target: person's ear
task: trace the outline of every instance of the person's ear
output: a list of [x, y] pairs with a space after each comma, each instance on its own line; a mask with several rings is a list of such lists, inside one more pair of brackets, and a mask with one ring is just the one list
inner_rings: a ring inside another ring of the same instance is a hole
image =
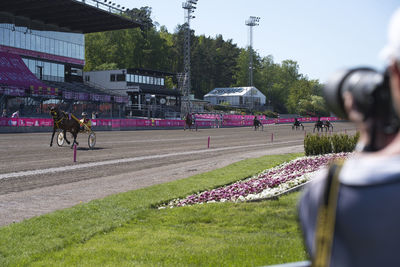
[[399, 80], [400, 78], [400, 63], [395, 61], [390, 65], [389, 69], [392, 77], [394, 76], [398, 78]]
[[399, 78], [400, 80], [400, 62], [397, 62], [393, 64], [394, 66], [394, 71]]

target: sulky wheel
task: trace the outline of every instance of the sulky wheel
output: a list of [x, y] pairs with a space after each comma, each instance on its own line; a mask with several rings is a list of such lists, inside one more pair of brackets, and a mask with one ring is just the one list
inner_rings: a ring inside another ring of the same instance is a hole
[[93, 132], [89, 134], [88, 141], [88, 145], [90, 149], [93, 149], [96, 143], [96, 137], [95, 132], [94, 134]]
[[57, 136], [57, 142], [58, 146], [63, 146], [64, 142], [65, 138], [64, 140], [64, 136], [63, 132], [59, 132]]

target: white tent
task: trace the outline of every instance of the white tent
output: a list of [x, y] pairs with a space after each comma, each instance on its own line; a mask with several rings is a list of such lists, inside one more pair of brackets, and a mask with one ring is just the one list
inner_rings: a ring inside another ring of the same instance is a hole
[[204, 100], [208, 101], [212, 104], [216, 105], [220, 104], [227, 103], [231, 106], [244, 107], [255, 107], [265, 105], [266, 101], [266, 96], [259, 91], [256, 87], [231, 87], [229, 88], [216, 88], [204, 96]]

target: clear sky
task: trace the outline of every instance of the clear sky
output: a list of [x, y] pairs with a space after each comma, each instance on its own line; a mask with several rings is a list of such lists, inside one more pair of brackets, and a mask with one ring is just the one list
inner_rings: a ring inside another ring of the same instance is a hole
[[[352, 67], [363, 65], [372, 66], [380, 70], [384, 68], [384, 62], [377, 56], [386, 42], [387, 26], [391, 15], [400, 4], [399, 0], [249, 0], [198, 0], [197, 7], [194, 14], [196, 18], [191, 21], [191, 27], [197, 35], [203, 35], [213, 37], [220, 33], [225, 40], [231, 39], [240, 47], [246, 47], [249, 43], [249, 27], [245, 25], [245, 21], [251, 16], [257, 16], [261, 18], [258, 26], [253, 28], [253, 48], [263, 57], [271, 54], [277, 64], [286, 59], [291, 59], [297, 61], [300, 67], [300, 72], [312, 79], [318, 79], [322, 82], [326, 81], [333, 72], [341, 68]], [[139, 8], [143, 6], [148, 6], [152, 8], [152, 19], [162, 25], [166, 26], [169, 32], [174, 32], [177, 25], [184, 23], [184, 11], [182, 7], [183, 0], [114, 0], [113, 2], [129, 8]]]

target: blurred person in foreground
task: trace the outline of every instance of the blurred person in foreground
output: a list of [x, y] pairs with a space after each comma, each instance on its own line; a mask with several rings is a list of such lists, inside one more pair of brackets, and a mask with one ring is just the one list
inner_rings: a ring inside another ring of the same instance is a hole
[[[342, 267], [353, 266], [400, 266], [400, 254], [397, 250], [400, 246], [400, 216], [397, 212], [400, 208], [400, 135], [398, 131], [391, 140], [383, 140], [381, 149], [373, 152], [360, 152], [356, 153], [342, 164], [333, 164], [333, 166], [318, 173], [313, 181], [307, 186], [299, 203], [299, 216], [302, 229], [304, 234], [305, 244], [312, 262], [312, 266], [338, 266]], [[389, 26], [389, 41], [382, 54], [388, 62], [388, 70], [390, 78], [390, 87], [393, 106], [400, 117], [400, 8], [394, 13]], [[345, 92], [344, 96], [344, 105], [349, 118], [361, 126], [361, 146], [368, 142], [368, 124], [365, 124], [359, 113], [354, 106], [352, 96]]]

